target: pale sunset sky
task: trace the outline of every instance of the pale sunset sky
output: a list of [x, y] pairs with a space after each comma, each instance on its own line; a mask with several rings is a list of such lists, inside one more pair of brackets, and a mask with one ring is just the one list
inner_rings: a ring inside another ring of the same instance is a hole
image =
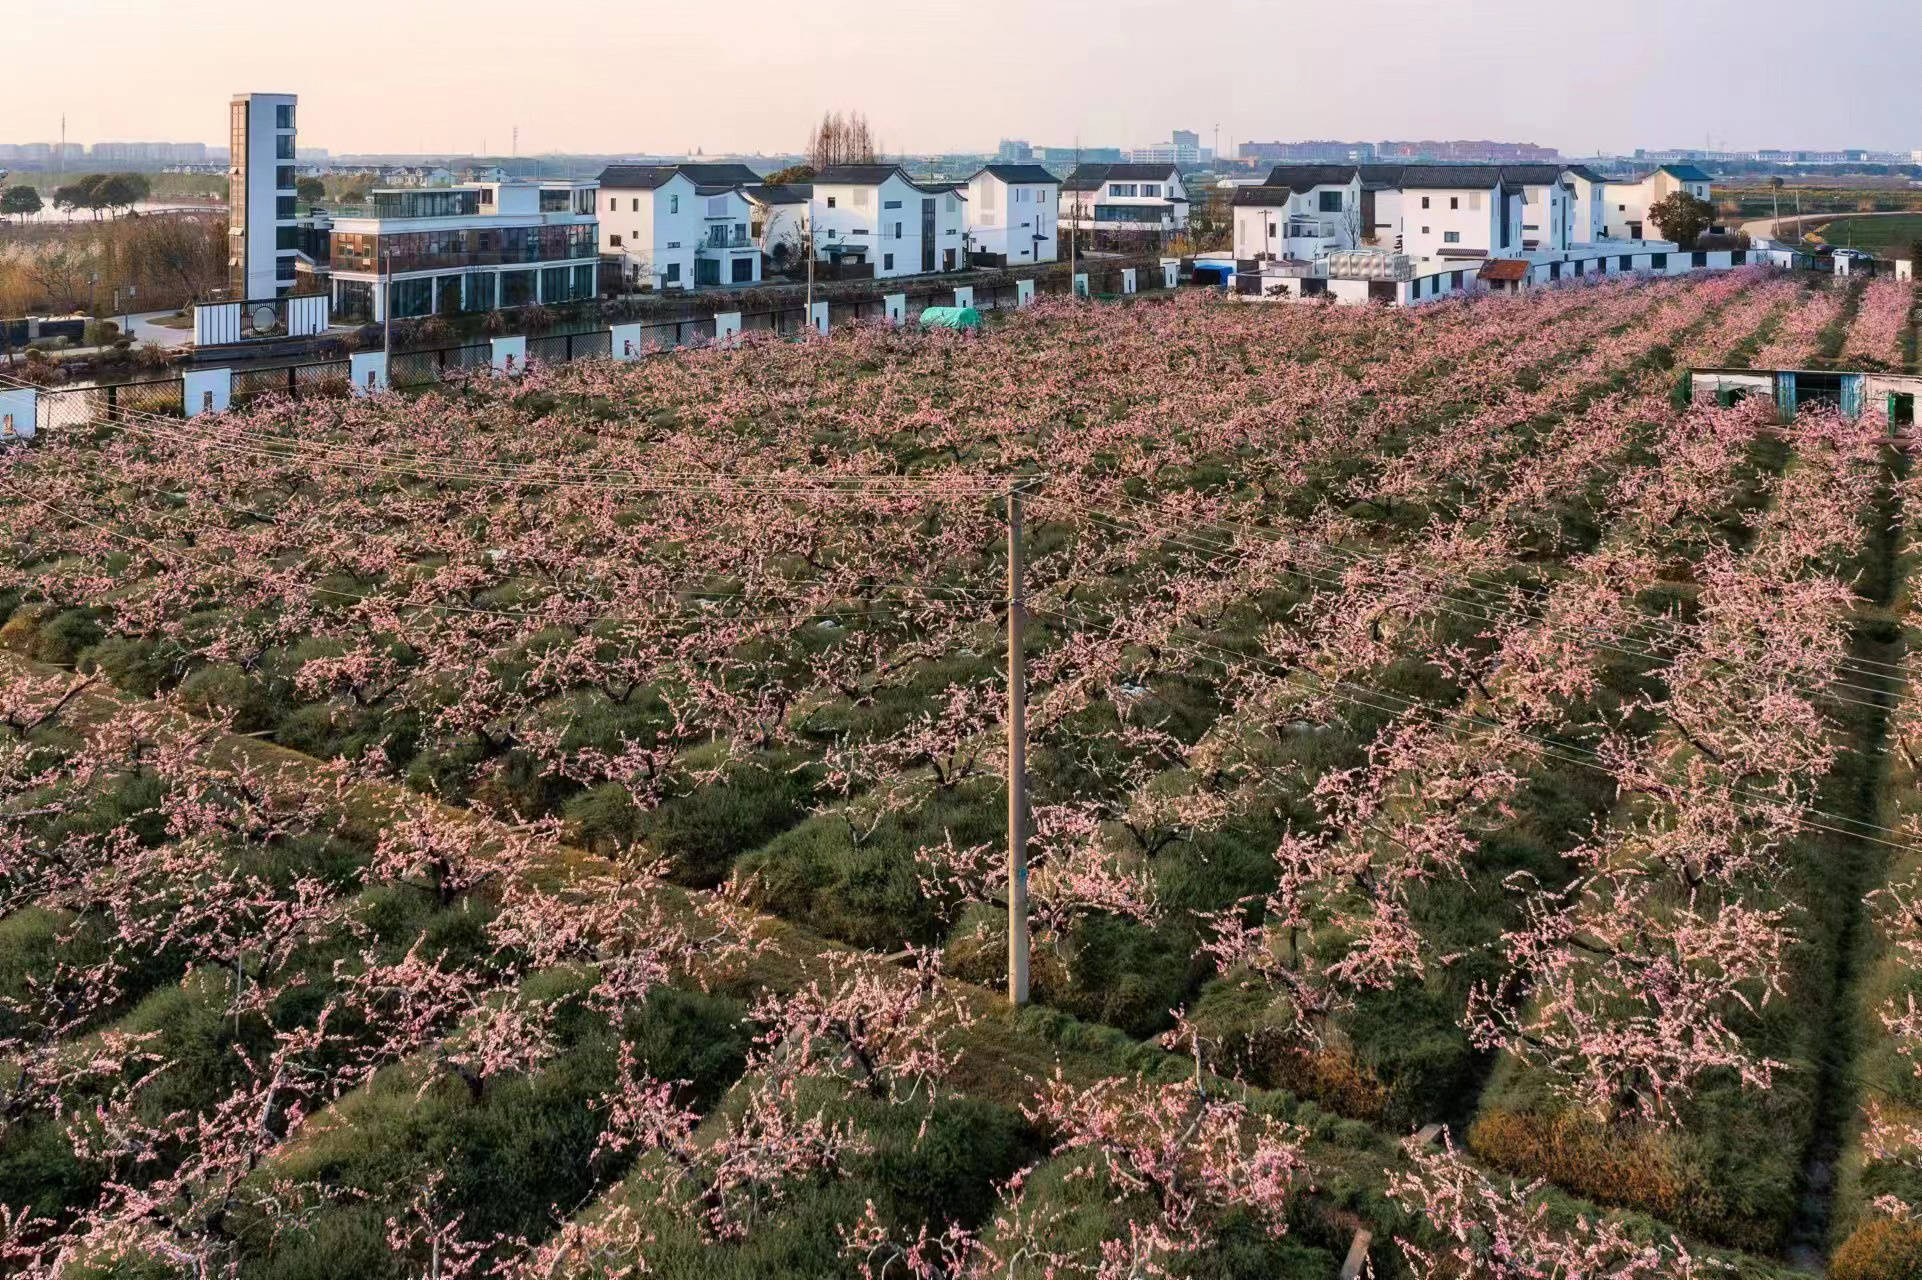
[[1647, 147], [1922, 147], [1915, 0], [1619, 0], [1590, 6], [1518, 0], [926, 0], [831, 5], [783, 0], [396, 0], [308, 6], [262, 0], [0, 0], [1, 142], [54, 141], [64, 111], [70, 141], [225, 141], [227, 101], [235, 91], [290, 91], [301, 95], [300, 143], [336, 151], [506, 153], [518, 123], [521, 153], [797, 150], [823, 109], [862, 109], [890, 152], [983, 150], [1005, 135], [1048, 145], [1132, 145], [1164, 140], [1178, 126], [1221, 141], [1482, 137], [1556, 145], [1569, 155]]

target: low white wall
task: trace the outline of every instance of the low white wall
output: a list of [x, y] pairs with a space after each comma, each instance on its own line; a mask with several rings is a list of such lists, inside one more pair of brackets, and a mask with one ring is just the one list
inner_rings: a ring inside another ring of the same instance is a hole
[[1179, 278], [1180, 259], [1160, 259], [1163, 287], [1169, 289], [1178, 288]]
[[610, 350], [613, 360], [624, 361], [637, 359], [645, 352], [644, 327], [637, 323], [611, 325]]
[[1121, 293], [1125, 295], [1137, 293], [1137, 273], [1135, 268], [1122, 269], [1121, 276]]
[[241, 302], [236, 302], [196, 303], [193, 310], [194, 344], [199, 345], [210, 345], [240, 341]]
[[1035, 295], [1035, 284], [1032, 279], [1016, 281], [1016, 304], [1018, 308], [1025, 307], [1033, 302]]
[[887, 321], [898, 326], [906, 322], [907, 300], [905, 294], [891, 294], [883, 298]]
[[208, 412], [224, 412], [231, 406], [232, 374], [230, 369], [189, 370], [183, 374], [183, 403], [184, 415], [189, 418]]
[[713, 318], [715, 328], [714, 341], [716, 345], [732, 345], [742, 331], [742, 315], [738, 311], [730, 313], [716, 313]]
[[954, 291], [955, 296], [953, 305], [957, 308], [971, 308], [974, 304], [974, 289], [970, 286], [957, 286]]
[[1090, 296], [1090, 276], [1086, 273], [1076, 273], [1073, 278], [1073, 292], [1076, 297], [1086, 298]]
[[362, 396], [378, 394], [389, 388], [388, 359], [385, 352], [359, 352], [350, 355], [350, 384], [355, 395]]
[[818, 333], [825, 335], [829, 332], [830, 322], [830, 303], [822, 301], [812, 304], [811, 323]]
[[326, 332], [330, 323], [330, 297], [322, 294], [304, 296], [287, 299], [287, 331], [289, 336], [309, 336]]
[[31, 438], [36, 434], [38, 394], [35, 388], [0, 388], [0, 443]]

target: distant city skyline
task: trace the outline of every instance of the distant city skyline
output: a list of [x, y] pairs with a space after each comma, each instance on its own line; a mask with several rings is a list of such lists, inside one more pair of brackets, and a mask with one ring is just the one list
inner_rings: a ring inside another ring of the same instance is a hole
[[[1259, 0], [1223, 0], [1184, 9], [1180, 24], [1151, 0], [904, 0], [884, 24], [802, 23], [786, 0], [735, 0], [724, 17], [704, 8], [642, 11], [600, 0], [531, 11], [519, 0], [394, 0], [357, 34], [229, 0], [73, 0], [39, 7], [10, 27], [8, 142], [58, 141], [63, 113], [69, 143], [153, 139], [224, 144], [227, 102], [236, 91], [292, 92], [301, 96], [302, 139], [341, 153], [492, 155], [520, 155], [798, 152], [823, 110], [863, 110], [889, 153], [992, 152], [1002, 136], [1048, 145], [1144, 146], [1185, 128], [1228, 155], [1244, 140], [1483, 138], [1539, 143], [1570, 155], [1681, 148], [1910, 150], [1922, 143], [1922, 121], [1903, 98], [1910, 78], [1907, 6], [1897, 0], [1831, 0], [1821, 26], [1849, 38], [1825, 45], [1787, 0], [1700, 0], [1687, 6], [1630, 0], [1580, 22], [1576, 41], [1520, 0], [1464, 0], [1440, 22], [1432, 0], [1351, 0], [1332, 24]], [[1021, 32], [1019, 40], [984, 46], [967, 35]]]

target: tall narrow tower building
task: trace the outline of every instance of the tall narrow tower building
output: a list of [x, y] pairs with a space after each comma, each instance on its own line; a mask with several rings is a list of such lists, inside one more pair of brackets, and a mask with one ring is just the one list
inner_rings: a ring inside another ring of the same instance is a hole
[[231, 109], [229, 285], [232, 296], [244, 299], [269, 299], [288, 293], [294, 285], [297, 250], [295, 141], [297, 96], [290, 94], [256, 93], [235, 95]]

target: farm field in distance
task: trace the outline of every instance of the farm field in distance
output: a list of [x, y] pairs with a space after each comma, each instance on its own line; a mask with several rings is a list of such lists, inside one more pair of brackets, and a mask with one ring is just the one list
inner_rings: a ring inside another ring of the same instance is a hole
[[[260, 403], [241, 413], [92, 424], [0, 453], [9, 538], [0, 573], [0, 1259], [39, 1277], [775, 1277], [1333, 1280], [1352, 1255], [1381, 1277], [1911, 1277], [1922, 1271], [1922, 694], [1910, 676], [1922, 480], [1883, 420], [1684, 404], [1677, 385], [1688, 367], [1905, 369], [1914, 359], [1912, 287], [1753, 269], [1387, 309], [1237, 304], [1192, 294], [1112, 305], [1047, 299], [974, 335], [881, 328], [459, 380], [418, 396]], [[1008, 1006], [1009, 510], [1021, 511], [1032, 1001]]]
[[1814, 231], [1825, 243], [1840, 247], [1852, 247], [1870, 251], [1883, 258], [1902, 258], [1908, 256], [1913, 246], [1922, 241], [1922, 212], [1911, 215], [1843, 218], [1815, 227]]

